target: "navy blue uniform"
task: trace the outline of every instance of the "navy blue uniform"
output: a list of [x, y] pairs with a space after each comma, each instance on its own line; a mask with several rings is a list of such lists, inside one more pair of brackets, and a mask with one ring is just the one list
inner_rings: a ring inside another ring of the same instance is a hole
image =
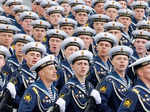
[[65, 85], [63, 89], [62, 89], [60, 93], [61, 95], [60, 97], [64, 98], [64, 99], [66, 102], [66, 111], [64, 112], [84, 112], [85, 109], [87, 105], [87, 102], [89, 98], [90, 93], [93, 88], [93, 87], [87, 80], [84, 85], [81, 84], [76, 77], [72, 77]]
[[16, 92], [16, 97], [15, 99], [16, 107], [18, 107], [18, 105], [20, 102], [21, 98], [23, 95], [26, 88], [28, 88], [28, 86], [35, 82], [35, 81], [37, 77], [36, 78], [36, 73], [32, 73], [29, 68], [25, 63], [24, 65], [22, 65], [21, 69], [14, 72], [11, 77], [10, 82], [13, 82], [11, 83], [15, 84]]
[[118, 112], [150, 112], [150, 88], [147, 88], [145, 84], [139, 79], [136, 81], [136, 85], [133, 88], [128, 91], [128, 93], [121, 104], [118, 110]]
[[116, 112], [120, 105], [120, 104], [123, 100], [123, 99], [125, 96], [128, 90], [131, 86], [131, 82], [129, 78], [127, 77], [126, 76], [126, 80], [123, 80], [115, 71], [111, 73], [97, 86], [97, 88], [100, 92], [102, 100], [102, 102], [99, 108], [100, 110], [100, 112]]
[[100, 83], [103, 78], [110, 72], [111, 72], [112, 68], [112, 65], [109, 59], [108, 60], [106, 63], [106, 64], [102, 61], [100, 57], [96, 56], [95, 58], [94, 56], [94, 65], [91, 67], [90, 74], [87, 78], [87, 80], [89, 80], [94, 86], [95, 88], [99, 82]]
[[50, 88], [46, 88], [46, 87], [42, 81], [43, 80], [38, 79], [40, 80], [38, 80], [30, 86], [29, 87], [25, 92], [23, 97], [22, 98], [20, 103], [19, 106], [18, 112], [44, 112], [48, 111], [49, 108], [54, 105], [55, 102], [58, 96], [57, 90], [56, 89], [54, 85], [52, 84]]

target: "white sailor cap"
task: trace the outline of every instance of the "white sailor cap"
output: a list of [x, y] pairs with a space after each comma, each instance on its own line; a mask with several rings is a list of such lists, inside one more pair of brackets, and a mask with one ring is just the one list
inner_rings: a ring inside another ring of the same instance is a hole
[[112, 0], [110, 1], [106, 1], [104, 5], [104, 9], [107, 10], [109, 8], [114, 8], [118, 10], [122, 8], [121, 4], [118, 2]]
[[133, 52], [132, 48], [131, 48], [127, 46], [116, 46], [112, 48], [111, 48], [109, 52], [109, 56], [112, 58], [117, 55], [125, 55], [129, 57], [131, 57], [133, 53]]
[[46, 12], [48, 15], [56, 13], [59, 13], [63, 15], [64, 9], [63, 7], [59, 6], [52, 6], [46, 10]]
[[118, 16], [120, 17], [124, 16], [122, 17], [128, 17], [132, 18], [134, 15], [133, 11], [129, 9], [120, 9], [118, 12]]
[[8, 1], [6, 0], [1, 0], [0, 3], [3, 5]]
[[129, 67], [133, 67], [136, 71], [139, 67], [140, 68], [149, 64], [150, 64], [150, 56], [146, 56], [146, 57], [141, 58], [137, 60], [133, 63], [129, 65]]
[[57, 6], [60, 5], [56, 2], [51, 0], [42, 0], [40, 4], [40, 7], [41, 5], [44, 9], [45, 8], [53, 6]]
[[148, 41], [145, 45], [147, 51], [150, 52], [150, 41]]
[[70, 64], [74, 64], [74, 62], [81, 60], [88, 60], [90, 64], [93, 60], [93, 55], [90, 51], [86, 50], [80, 50], [75, 52], [71, 55], [70, 55], [68, 60]]
[[31, 36], [26, 34], [18, 33], [19, 34], [15, 34], [13, 40], [13, 44], [16, 44], [18, 42], [26, 43], [30, 42], [34, 42], [34, 40]]
[[21, 0], [7, 0], [5, 4], [8, 6], [15, 5], [19, 5], [23, 4], [23, 1]]
[[1, 6], [0, 9], [0, 14], [4, 13], [4, 10]]
[[16, 26], [8, 24], [1, 24], [0, 27], [0, 32], [3, 32], [14, 33], [14, 34], [20, 31], [21, 30], [16, 27]]
[[106, 41], [110, 43], [111, 43], [112, 47], [117, 45], [118, 41], [117, 43], [117, 38], [113, 35], [111, 33], [105, 32], [101, 32], [97, 34], [94, 38], [95, 42], [98, 43], [101, 41]]
[[78, 5], [84, 5], [86, 3], [82, 0], [70, 0], [69, 3], [71, 7], [74, 7]]
[[76, 13], [81, 12], [86, 12], [88, 14], [92, 12], [92, 10], [89, 6], [83, 5], [75, 5], [77, 6], [73, 7], [73, 9]]
[[0, 24], [12, 24], [12, 19], [5, 16], [0, 16]]
[[54, 38], [58, 38], [62, 40], [63, 40], [68, 37], [67, 33], [64, 32], [64, 31], [57, 29], [52, 29], [47, 31], [47, 35], [49, 38], [53, 37]]
[[13, 9], [12, 10], [16, 13], [20, 13], [26, 11], [31, 11], [32, 9], [25, 5], [15, 5]]
[[69, 4], [70, 2], [70, 0], [59, 0], [57, 1], [60, 5], [64, 3], [65, 3]]
[[111, 20], [109, 16], [102, 14], [95, 14], [91, 16], [90, 15], [89, 20], [91, 20], [93, 22], [109, 22]]
[[138, 8], [147, 9], [148, 7], [148, 3], [144, 1], [134, 1], [131, 5], [132, 8], [134, 9]]
[[105, 3], [106, 0], [93, 0], [92, 3], [92, 7], [96, 7], [94, 6], [98, 3]]
[[0, 55], [3, 55], [5, 58], [6, 61], [11, 55], [8, 49], [9, 48], [7, 48], [4, 46], [0, 45]]
[[20, 14], [20, 20], [24, 21], [22, 20], [26, 19], [31, 19], [35, 20], [39, 18], [39, 17], [35, 12], [31, 11], [24, 11], [24, 12]]
[[36, 71], [37, 73], [43, 68], [49, 65], [56, 65], [57, 64], [56, 57], [53, 55], [48, 55], [39, 60], [36, 64], [32, 66], [30, 70], [32, 71]]
[[74, 34], [75, 36], [84, 35], [94, 36], [96, 33], [96, 31], [91, 28], [87, 26], [88, 27], [79, 27], [75, 29]]
[[80, 50], [84, 48], [84, 44], [83, 40], [77, 37], [69, 37], [65, 39], [62, 43], [61, 47], [64, 51], [67, 47], [71, 46], [75, 46], [79, 47]]
[[42, 0], [32, 0], [32, 4], [33, 3], [37, 5], [41, 5], [40, 4]]
[[43, 57], [46, 53], [46, 48], [42, 43], [38, 42], [30, 42], [26, 44], [25, 44], [22, 49], [22, 51], [25, 55], [26, 54], [30, 51], [36, 51], [41, 53]]
[[140, 30], [149, 29], [150, 29], [150, 21], [146, 20], [148, 21], [144, 20], [141, 20], [143, 21], [139, 21], [136, 25], [136, 28]]
[[60, 27], [65, 26], [71, 26], [75, 28], [76, 28], [77, 24], [77, 21], [73, 20], [75, 19], [67, 18], [63, 18], [59, 21], [59, 25]]
[[134, 32], [133, 30], [133, 34], [132, 32], [134, 39], [139, 38], [143, 39], [150, 40], [150, 32], [149, 32], [142, 30], [135, 30]]
[[33, 27], [34, 28], [42, 28], [47, 29], [51, 27], [51, 24], [50, 26], [49, 22], [46, 21], [41, 19], [36, 19], [38, 20], [33, 20], [31, 23], [31, 24]]
[[122, 23], [113, 21], [111, 22], [109, 22], [104, 24], [104, 29], [105, 31], [114, 30], [118, 30], [123, 31], [124, 25]]

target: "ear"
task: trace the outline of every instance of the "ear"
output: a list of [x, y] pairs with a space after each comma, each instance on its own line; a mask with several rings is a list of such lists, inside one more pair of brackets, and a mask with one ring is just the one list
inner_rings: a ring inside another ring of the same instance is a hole
[[137, 71], [137, 73], [139, 77], [143, 77], [143, 68], [139, 68]]

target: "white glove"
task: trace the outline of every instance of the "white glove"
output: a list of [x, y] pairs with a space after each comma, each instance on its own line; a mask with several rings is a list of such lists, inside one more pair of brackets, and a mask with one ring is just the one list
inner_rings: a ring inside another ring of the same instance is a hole
[[65, 112], [65, 107], [66, 103], [64, 99], [60, 98], [58, 98], [58, 100], [56, 102], [57, 106], [58, 104], [60, 108], [60, 112]]
[[11, 97], [15, 99], [16, 95], [16, 91], [15, 86], [12, 82], [10, 82], [6, 85], [8, 86], [6, 87], [9, 91], [11, 95]]
[[101, 104], [101, 97], [99, 92], [95, 89], [93, 89], [90, 95], [91, 96], [95, 99], [96, 103], [97, 104]]

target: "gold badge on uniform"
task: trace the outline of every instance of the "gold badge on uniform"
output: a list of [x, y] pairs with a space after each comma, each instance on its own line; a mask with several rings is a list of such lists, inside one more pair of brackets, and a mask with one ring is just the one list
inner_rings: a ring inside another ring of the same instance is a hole
[[60, 98], [64, 98], [64, 96], [66, 95], [62, 94], [61, 93]]
[[126, 99], [123, 104], [125, 107], [129, 108], [131, 106], [132, 102], [132, 100], [130, 99]]
[[105, 93], [107, 89], [107, 87], [105, 85], [100, 88], [100, 92]]
[[29, 93], [25, 95], [24, 98], [25, 101], [30, 102], [32, 98], [30, 94]]

